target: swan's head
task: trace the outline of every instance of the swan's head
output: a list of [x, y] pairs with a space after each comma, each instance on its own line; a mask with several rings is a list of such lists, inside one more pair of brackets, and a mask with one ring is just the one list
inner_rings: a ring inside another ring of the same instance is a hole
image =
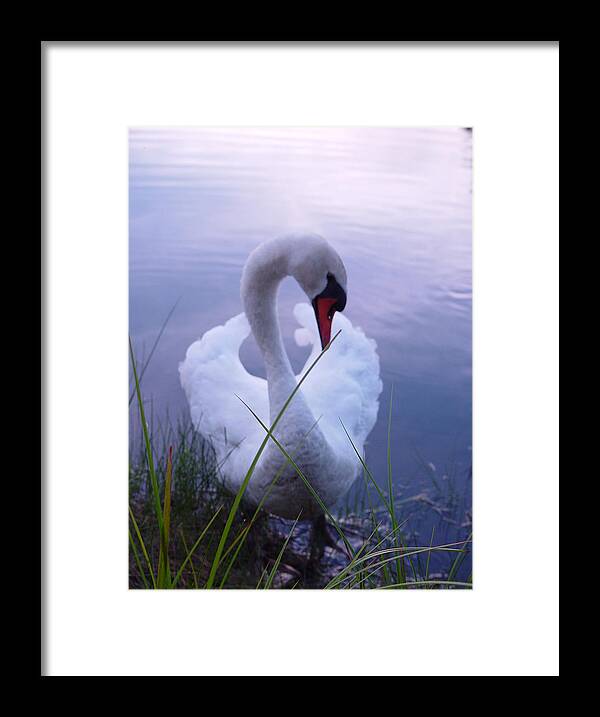
[[294, 277], [304, 291], [311, 302], [314, 309], [322, 346], [323, 349], [330, 342], [333, 317], [336, 311], [343, 311], [346, 301], [347, 273], [341, 258], [326, 240], [317, 235], [288, 236], [291, 245], [288, 257], [288, 268], [290, 275]]

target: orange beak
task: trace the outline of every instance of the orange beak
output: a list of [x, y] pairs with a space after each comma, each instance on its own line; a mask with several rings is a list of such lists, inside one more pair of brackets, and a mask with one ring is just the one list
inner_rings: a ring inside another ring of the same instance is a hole
[[332, 321], [336, 310], [334, 307], [337, 302], [337, 298], [323, 297], [318, 297], [312, 301], [316, 317], [317, 324], [320, 336], [322, 350], [329, 343], [331, 336]]

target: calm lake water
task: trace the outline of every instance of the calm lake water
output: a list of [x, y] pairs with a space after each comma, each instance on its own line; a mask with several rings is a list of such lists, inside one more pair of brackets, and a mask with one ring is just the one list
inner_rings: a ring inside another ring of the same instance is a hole
[[[169, 310], [179, 301], [142, 382], [145, 394], [152, 399], [154, 416], [183, 414], [188, 410], [177, 372], [188, 346], [207, 330], [240, 312], [239, 281], [248, 253], [263, 240], [290, 231], [314, 231], [329, 239], [342, 257], [348, 271], [348, 300], [345, 315], [377, 342], [383, 385], [379, 418], [367, 444], [367, 458], [379, 483], [387, 482], [387, 414], [392, 384], [392, 453], [395, 487], [420, 541], [429, 541], [432, 526], [436, 526], [436, 541], [470, 533], [471, 479], [471, 157], [471, 132], [461, 128], [277, 128], [175, 129], [143, 128], [130, 131], [130, 330], [138, 356], [149, 351]], [[307, 299], [293, 280], [287, 279], [280, 292], [280, 316], [286, 345], [294, 368], [299, 372], [309, 352], [294, 345], [292, 305]], [[241, 358], [251, 372], [264, 376], [261, 359], [253, 340], [246, 341]], [[423, 493], [427, 498], [408, 500]]]

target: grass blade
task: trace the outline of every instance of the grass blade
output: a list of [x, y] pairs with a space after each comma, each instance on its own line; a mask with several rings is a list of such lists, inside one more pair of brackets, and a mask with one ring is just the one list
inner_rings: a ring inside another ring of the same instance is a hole
[[[391, 387], [388, 415], [387, 440], [387, 456], [388, 478], [388, 488], [390, 515], [394, 534], [394, 543], [397, 548], [398, 544], [397, 524], [393, 492], [392, 470], [391, 449], [391, 433], [393, 398], [394, 388], [393, 383]], [[404, 560], [399, 558], [396, 562], [397, 579], [400, 583], [406, 580]]]
[[[199, 586], [196, 572], [194, 566], [193, 560], [190, 560], [190, 566], [192, 573], [194, 585], [194, 589], [199, 589]], [[186, 542], [184, 533], [182, 528], [180, 532], [185, 552], [189, 555], [190, 553]]]
[[267, 568], [265, 567], [262, 572], [260, 576], [257, 584], [256, 587], [257, 590], [260, 589], [262, 583], [267, 573]]
[[307, 370], [301, 378], [279, 412], [262, 442], [236, 495], [229, 514], [218, 545], [213, 561], [206, 587], [208, 589], [212, 588], [227, 538], [231, 529], [232, 524], [248, 484], [253, 474], [257, 464], [275, 428], [284, 414], [287, 408], [305, 380], [321, 358], [333, 343], [341, 331], [339, 330]]
[[[372, 571], [366, 577], [361, 580], [362, 569], [356, 574], [345, 576], [344, 580], [351, 578], [356, 578], [345, 586], [348, 588], [353, 587], [357, 587], [359, 583], [375, 576], [379, 569], [385, 565], [396, 561], [397, 557], [393, 556], [370, 564], [366, 567]], [[402, 555], [407, 558], [431, 550], [427, 547], [410, 549], [406, 548], [401, 548], [397, 549], [407, 551]], [[436, 546], [432, 549], [446, 552], [463, 552], [461, 549], [444, 546]], [[408, 584], [405, 579], [404, 583], [392, 583], [386, 584], [387, 587], [396, 586], [399, 584]], [[415, 585], [423, 585], [427, 581], [418, 581], [410, 584]], [[365, 560], [372, 559], [373, 555], [365, 556]], [[397, 550], [393, 548], [386, 552]]]
[[202, 540], [212, 524], [222, 509], [222, 506], [219, 507], [194, 544], [181, 565], [174, 579], [173, 579], [171, 587], [175, 587], [181, 577], [186, 565], [190, 560]]
[[297, 524], [301, 514], [301, 511], [292, 526], [285, 540], [269, 575], [264, 589], [270, 589], [282, 558], [286, 548]]
[[167, 461], [165, 481], [163, 509], [163, 528], [159, 556], [159, 587], [171, 588], [171, 578], [168, 553], [170, 538], [171, 489], [172, 475], [172, 446], [169, 446], [167, 457]]
[[129, 507], [129, 512], [131, 520], [133, 524], [136, 535], [144, 556], [149, 570], [153, 586], [156, 590], [156, 580], [153, 571], [152, 565], [144, 542], [139, 528], [131, 507]]
[[[161, 327], [148, 356], [139, 374], [139, 382], [141, 385], [141, 382], [152, 357], [164, 332], [165, 329], [181, 298], [179, 297], [167, 315]], [[129, 402], [130, 406], [136, 393], [135, 387], [130, 395]]]
[[162, 540], [163, 530], [163, 524], [162, 509], [160, 501], [160, 493], [154, 463], [152, 450], [142, 397], [139, 382], [135, 358], [131, 338], [129, 338], [129, 342], [130, 354], [134, 376], [135, 386], [137, 396], [145, 448], [145, 453], [155, 504], [155, 510], [160, 534]]
[[[251, 519], [249, 524], [244, 528], [232, 543], [223, 553], [222, 560], [226, 557], [233, 548], [237, 545], [235, 552], [231, 559], [223, 576], [219, 588], [223, 587], [236, 560], [242, 548], [246, 538], [250, 530], [261, 510], [264, 503], [283, 472], [285, 465], [284, 463], [278, 471], [259, 502]], [[314, 428], [318, 423], [320, 419], [317, 419], [295, 447], [296, 451], [310, 434]]]
[[[457, 573], [460, 566], [464, 560], [466, 556], [467, 551], [465, 551], [463, 555], [457, 555], [455, 559], [452, 564], [448, 574], [448, 580], [452, 580]], [[471, 541], [472, 533], [470, 533], [467, 539], [462, 544], [466, 546], [467, 543]]]
[[145, 588], [149, 590], [149, 585], [144, 572], [140, 561], [138, 552], [130, 529], [129, 532], [129, 538], [131, 547], [134, 555], [134, 559]]
[[308, 490], [324, 512], [330, 519], [345, 545], [348, 551], [349, 555], [353, 555], [354, 551], [344, 534], [341, 528], [336, 520], [294, 460], [283, 446], [251, 408], [240, 398], [240, 399], [267, 433], [267, 437], [270, 437], [303, 481]]
[[[429, 552], [427, 558], [425, 576], [425, 577], [426, 582], [429, 578], [429, 572], [430, 562], [431, 552]], [[432, 526], [432, 532], [430, 542], [430, 549], [433, 544], [434, 537], [435, 531], [435, 526]]]
[[340, 422], [363, 468], [364, 472], [369, 478], [376, 490], [387, 511], [390, 512], [388, 501], [372, 475], [365, 461], [357, 449], [343, 422], [340, 417]]
[[466, 582], [437, 580], [431, 580], [427, 581], [422, 581], [418, 583], [401, 583], [381, 586], [377, 589], [402, 588], [418, 588], [422, 585], [433, 585], [455, 587], [460, 587], [472, 589], [472, 585]]

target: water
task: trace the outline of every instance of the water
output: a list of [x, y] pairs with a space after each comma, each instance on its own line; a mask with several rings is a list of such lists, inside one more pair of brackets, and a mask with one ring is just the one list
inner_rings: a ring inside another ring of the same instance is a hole
[[[143, 379], [144, 394], [151, 396], [154, 414], [175, 416], [186, 411], [186, 401], [179, 384], [177, 367], [190, 343], [208, 329], [240, 312], [239, 281], [246, 256], [261, 241], [289, 231], [306, 230], [324, 235], [341, 254], [348, 272], [348, 302], [345, 314], [377, 342], [384, 387], [378, 420], [366, 447], [369, 465], [382, 486], [387, 480], [387, 411], [392, 384], [392, 451], [394, 482], [400, 500], [426, 493], [427, 499], [405, 503], [416, 539], [427, 540], [434, 525], [437, 539], [467, 537], [471, 502], [471, 132], [461, 128], [168, 128], [132, 129], [130, 135], [130, 330], [138, 355], [150, 350], [162, 323], [174, 303], [180, 300]], [[285, 342], [295, 370], [300, 371], [308, 352], [294, 344], [292, 306], [306, 298], [291, 278], [282, 283], [280, 313]], [[242, 347], [242, 360], [251, 372], [265, 376], [260, 356], [252, 339]], [[358, 487], [348, 502], [361, 502]]]

